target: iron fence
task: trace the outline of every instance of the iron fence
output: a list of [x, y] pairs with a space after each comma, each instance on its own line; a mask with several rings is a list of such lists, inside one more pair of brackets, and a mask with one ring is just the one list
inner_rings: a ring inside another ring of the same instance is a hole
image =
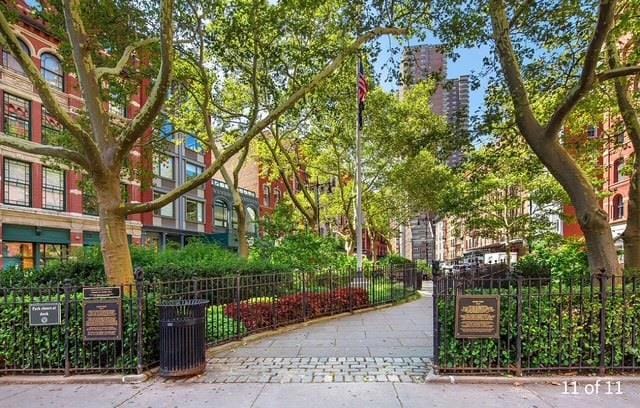
[[[0, 374], [41, 373], [57, 373], [67, 375], [82, 373], [139, 373], [159, 363], [159, 318], [158, 305], [170, 300], [205, 299], [209, 301], [206, 316], [206, 340], [209, 345], [217, 345], [258, 332], [319, 317], [397, 301], [414, 294], [420, 287], [423, 278], [414, 265], [383, 267], [378, 266], [365, 268], [360, 274], [355, 269], [251, 275], [243, 275], [170, 281], [146, 282], [140, 272], [136, 273], [136, 284], [121, 286], [122, 340], [100, 341], [83, 341], [83, 294], [81, 285], [62, 284], [48, 287], [0, 288]], [[59, 302], [63, 313], [60, 325], [39, 327], [29, 325], [29, 304], [40, 302]]]
[[[597, 373], [601, 375], [608, 373], [640, 371], [640, 352], [638, 334], [640, 327], [640, 280], [634, 277], [609, 276], [605, 273], [596, 276], [560, 279], [542, 278], [525, 278], [511, 275], [504, 277], [476, 277], [472, 275], [434, 277], [434, 348], [436, 370], [442, 374], [465, 374], [494, 373], [521, 375], [541, 373]], [[463, 294], [497, 295], [500, 300], [499, 339], [462, 339], [455, 336], [456, 297]]]

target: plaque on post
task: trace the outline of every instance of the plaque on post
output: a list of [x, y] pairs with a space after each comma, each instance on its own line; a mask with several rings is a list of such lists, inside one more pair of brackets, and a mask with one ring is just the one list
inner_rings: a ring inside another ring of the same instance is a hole
[[122, 324], [121, 301], [120, 297], [115, 299], [95, 299], [85, 300], [83, 306], [83, 333], [84, 341], [122, 340]]
[[83, 290], [83, 296], [85, 299], [108, 298], [117, 298], [121, 297], [121, 291], [120, 287], [84, 287]]
[[455, 329], [455, 337], [463, 339], [484, 339], [491, 338], [496, 339], [500, 337], [499, 323], [500, 315], [500, 299], [498, 295], [457, 295], [456, 300]]
[[58, 302], [52, 302], [50, 303], [35, 303], [29, 304], [29, 322], [30, 326], [46, 326], [61, 325], [61, 304]]

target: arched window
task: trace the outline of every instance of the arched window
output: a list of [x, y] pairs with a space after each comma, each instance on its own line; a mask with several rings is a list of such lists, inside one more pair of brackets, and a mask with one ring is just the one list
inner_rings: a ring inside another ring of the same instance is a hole
[[[8, 69], [21, 74], [25, 74], [22, 68], [15, 57], [7, 50], [3, 48], [3, 66]], [[30, 55], [30, 50], [26, 43], [20, 39], [18, 39], [20, 45], [24, 52]]]
[[268, 207], [271, 206], [271, 190], [269, 185], [264, 185], [263, 188], [263, 205], [268, 206]]
[[225, 201], [217, 199], [215, 202], [214, 210], [215, 224], [216, 227], [227, 228], [228, 226], [228, 207]]
[[274, 190], [274, 205], [277, 205], [281, 199], [281, 191], [277, 188], [275, 189]]
[[613, 197], [613, 202], [612, 206], [613, 214], [613, 219], [615, 220], [622, 219], [624, 216], [624, 201], [622, 195], [618, 194]]
[[623, 180], [624, 178], [623, 170], [624, 166], [624, 161], [622, 158], [618, 158], [620, 159], [615, 160], [613, 168], [613, 182], [615, 183]]
[[238, 226], [238, 216], [236, 211], [235, 208], [232, 208], [232, 228], [234, 231], [237, 230]]
[[61, 62], [57, 57], [52, 54], [44, 53], [41, 57], [41, 71], [43, 79], [49, 83], [49, 85], [59, 90], [64, 90], [64, 75]]
[[254, 209], [250, 207], [247, 207], [247, 220], [246, 218], [247, 226], [247, 230], [248, 234], [253, 235], [257, 235], [258, 231], [257, 217], [256, 213]]

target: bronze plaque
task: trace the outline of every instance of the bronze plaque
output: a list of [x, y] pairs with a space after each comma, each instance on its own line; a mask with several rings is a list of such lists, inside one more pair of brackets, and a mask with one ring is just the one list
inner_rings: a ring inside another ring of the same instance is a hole
[[122, 324], [121, 299], [104, 299], [102, 300], [84, 300], [83, 311], [83, 325], [84, 341], [117, 340], [122, 340]]
[[457, 295], [456, 300], [455, 331], [455, 338], [475, 339], [492, 338], [496, 339], [500, 337], [499, 325], [500, 311], [500, 299], [498, 295]]
[[116, 298], [121, 297], [121, 292], [120, 287], [87, 287], [83, 288], [83, 298]]

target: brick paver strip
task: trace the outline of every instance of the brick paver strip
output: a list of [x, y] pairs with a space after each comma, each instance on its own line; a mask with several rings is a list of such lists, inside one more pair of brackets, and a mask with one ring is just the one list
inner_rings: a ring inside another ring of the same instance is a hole
[[350, 357], [325, 358], [302, 357], [288, 358], [254, 358], [222, 357], [210, 359], [204, 375], [185, 380], [189, 382], [204, 383], [303, 383], [311, 382], [318, 383], [365, 382], [402, 382], [423, 383], [431, 371], [432, 367], [430, 358]]

